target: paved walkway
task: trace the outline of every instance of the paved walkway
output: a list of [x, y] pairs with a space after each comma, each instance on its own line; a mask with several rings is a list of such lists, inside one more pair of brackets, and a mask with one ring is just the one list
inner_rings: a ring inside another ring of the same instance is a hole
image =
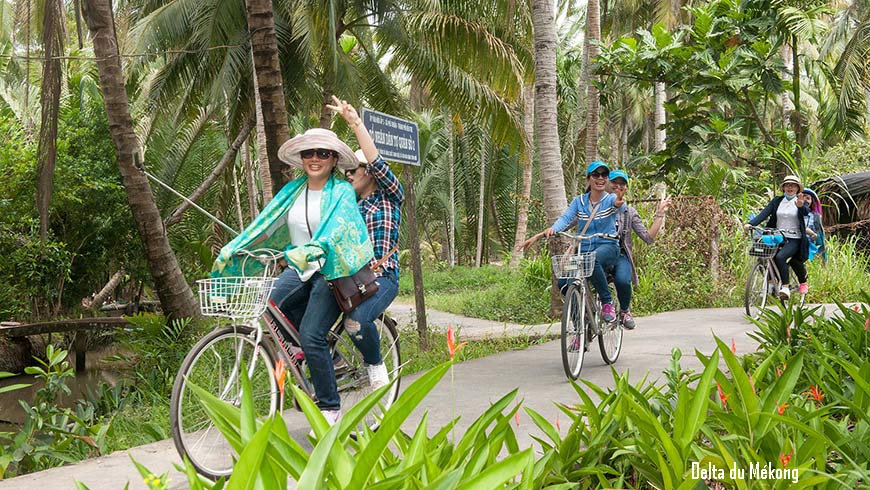
[[[440, 427], [458, 416], [457, 434], [461, 432], [493, 402], [514, 389], [520, 389], [516, 400], [552, 421], [561, 413], [556, 407], [556, 403], [576, 403], [577, 395], [563, 373], [558, 342], [552, 341], [523, 350], [511, 351], [455, 365], [453, 384], [447, 375], [405, 424], [405, 431], [412, 431], [427, 410], [430, 428]], [[617, 373], [628, 372], [632, 382], [637, 382], [646, 376], [657, 380], [670, 361], [672, 348], [681, 348], [683, 355], [683, 365], [698, 368], [700, 364], [694, 356], [695, 349], [709, 355], [715, 348], [713, 333], [729, 343], [733, 339], [738, 352], [754, 351], [756, 344], [745, 334], [754, 328], [738, 308], [687, 310], [663, 313], [638, 319], [638, 329], [625, 334], [623, 352], [614, 367]], [[166, 440], [78, 463], [0, 482], [0, 489], [73, 489], [75, 479], [85, 483], [93, 490], [121, 490], [129, 480], [132, 490], [146, 488], [131, 461], [132, 457], [156, 473], [171, 472], [171, 489], [187, 489], [186, 478], [172, 466], [181, 462], [171, 441]], [[460, 340], [517, 333], [547, 334], [558, 331], [559, 323], [528, 327], [472, 319], [430, 310], [428, 318], [432, 326], [444, 328], [449, 324], [460, 330]], [[603, 364], [597, 346], [593, 346], [587, 356], [582, 373], [583, 378], [603, 387], [613, 387], [611, 367]], [[516, 430], [519, 444], [523, 447], [536, 446], [532, 437], [542, 435], [522, 410], [520, 423]], [[305, 442], [308, 428], [303, 416], [291, 409], [284, 414], [291, 436]], [[410, 305], [394, 304], [389, 311], [404, 325], [412, 324], [415, 317]], [[405, 387], [416, 377], [409, 376], [402, 380]]]

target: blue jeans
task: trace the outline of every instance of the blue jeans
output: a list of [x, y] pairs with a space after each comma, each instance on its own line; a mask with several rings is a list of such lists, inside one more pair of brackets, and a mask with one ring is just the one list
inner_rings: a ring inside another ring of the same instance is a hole
[[380, 349], [380, 337], [373, 320], [378, 318], [392, 302], [398, 291], [398, 281], [393, 272], [387, 271], [384, 276], [376, 279], [379, 287], [375, 295], [367, 299], [351, 312], [345, 315], [344, 322], [345, 329], [351, 339], [363, 356], [365, 363], [371, 365], [380, 364], [382, 361]]
[[271, 298], [294, 325], [298, 326], [302, 347], [309, 369], [317, 400], [317, 406], [322, 410], [340, 410], [340, 398], [338, 393], [333, 361], [329, 351], [327, 336], [332, 326], [338, 318], [341, 312], [323, 276], [318, 271], [307, 282], [302, 282], [297, 271], [291, 267], [285, 270], [276, 280], [274, 289], [271, 294]]
[[613, 280], [617, 295], [621, 312], [629, 311], [632, 297], [632, 269], [630, 261], [626, 255], [620, 254], [615, 264], [613, 275]]
[[[619, 247], [616, 241], [599, 243], [594, 250], [596, 255], [595, 264], [592, 275], [589, 279], [599, 296], [602, 304], [612, 304], [613, 301], [611, 293], [607, 283], [607, 278], [605, 273], [605, 269], [610, 270], [614, 267], [619, 256]], [[582, 250], [585, 252], [589, 250]]]

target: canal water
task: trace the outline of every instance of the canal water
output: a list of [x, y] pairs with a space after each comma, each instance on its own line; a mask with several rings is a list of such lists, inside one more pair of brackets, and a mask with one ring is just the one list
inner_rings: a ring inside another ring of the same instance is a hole
[[[65, 407], [72, 407], [77, 399], [86, 399], [88, 390], [96, 391], [102, 382], [112, 386], [120, 381], [121, 375], [116, 368], [102, 361], [121, 352], [117, 346], [106, 346], [89, 351], [86, 359], [87, 363], [85, 372], [76, 374], [74, 378], [67, 378], [67, 384], [72, 392], [72, 396], [65, 396], [59, 401], [59, 405]], [[0, 380], [0, 388], [16, 384], [32, 384], [29, 387], [0, 394], [0, 432], [17, 432], [17, 425], [24, 422], [25, 413], [20, 403], [22, 399], [32, 406], [37, 391], [42, 387], [42, 382], [31, 375], [24, 374]], [[75, 354], [71, 352], [67, 361], [71, 367], [75, 365]]]

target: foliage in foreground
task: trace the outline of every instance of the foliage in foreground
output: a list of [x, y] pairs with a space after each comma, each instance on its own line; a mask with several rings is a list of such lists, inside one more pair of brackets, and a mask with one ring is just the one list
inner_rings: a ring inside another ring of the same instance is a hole
[[[787, 309], [766, 314], [754, 336], [760, 341], [759, 352], [738, 355], [734, 346], [716, 338], [717, 347], [711, 355], [695, 352], [703, 370], [698, 374], [680, 365], [681, 352], [675, 351], [663, 386], [643, 380], [632, 386], [627, 375], [614, 372], [615, 388], [606, 390], [586, 381], [587, 388], [574, 384], [580, 402], [560, 408], [571, 422], [565, 434], [533, 409], [525, 410], [545, 436], [537, 439], [540, 457], [519, 448], [511, 424], [520, 406], [512, 405], [516, 390], [498, 401], [472, 423], [457, 443], [452, 435], [456, 420], [428, 437], [426, 415], [412, 435], [399, 430], [403, 422], [451, 367], [451, 362], [439, 365], [413, 383], [386, 413], [379, 432], [364, 431], [355, 441], [351, 436], [366, 411], [375, 405], [388, 388], [380, 389], [348, 413], [339, 424], [329, 428], [315, 405], [300, 392], [294, 392], [316, 434], [314, 450], [309, 454], [290, 438], [281, 417], [258, 421], [251, 409], [249, 386], [240, 410], [201, 392], [205, 409], [241, 455], [228, 487], [258, 485], [264, 488], [287, 488], [287, 476], [297, 481], [299, 488], [482, 488], [536, 489], [621, 487], [626, 488], [694, 488], [705, 483], [724, 488], [856, 488], [868, 483], [870, 459], [865, 443], [870, 435], [870, 358], [870, 309], [866, 306], [856, 311], [839, 304], [839, 316], [827, 320], [815, 310]], [[192, 489], [221, 489], [225, 483], [202, 480], [188, 464], [187, 475]], [[697, 468], [712, 468], [704, 477]]]

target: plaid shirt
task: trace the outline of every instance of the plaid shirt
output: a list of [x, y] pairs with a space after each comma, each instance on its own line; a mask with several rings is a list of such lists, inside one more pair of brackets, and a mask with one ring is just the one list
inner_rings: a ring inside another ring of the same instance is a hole
[[[372, 266], [398, 244], [401, 215], [400, 209], [404, 199], [402, 187], [398, 179], [380, 155], [372, 163], [368, 165], [366, 170], [374, 179], [377, 184], [377, 189], [371, 194], [358, 202], [360, 211], [367, 226], [374, 249], [374, 258], [371, 263]], [[398, 250], [381, 264], [382, 271], [376, 275], [381, 277], [384, 271], [391, 270], [397, 278], [399, 269]]]

